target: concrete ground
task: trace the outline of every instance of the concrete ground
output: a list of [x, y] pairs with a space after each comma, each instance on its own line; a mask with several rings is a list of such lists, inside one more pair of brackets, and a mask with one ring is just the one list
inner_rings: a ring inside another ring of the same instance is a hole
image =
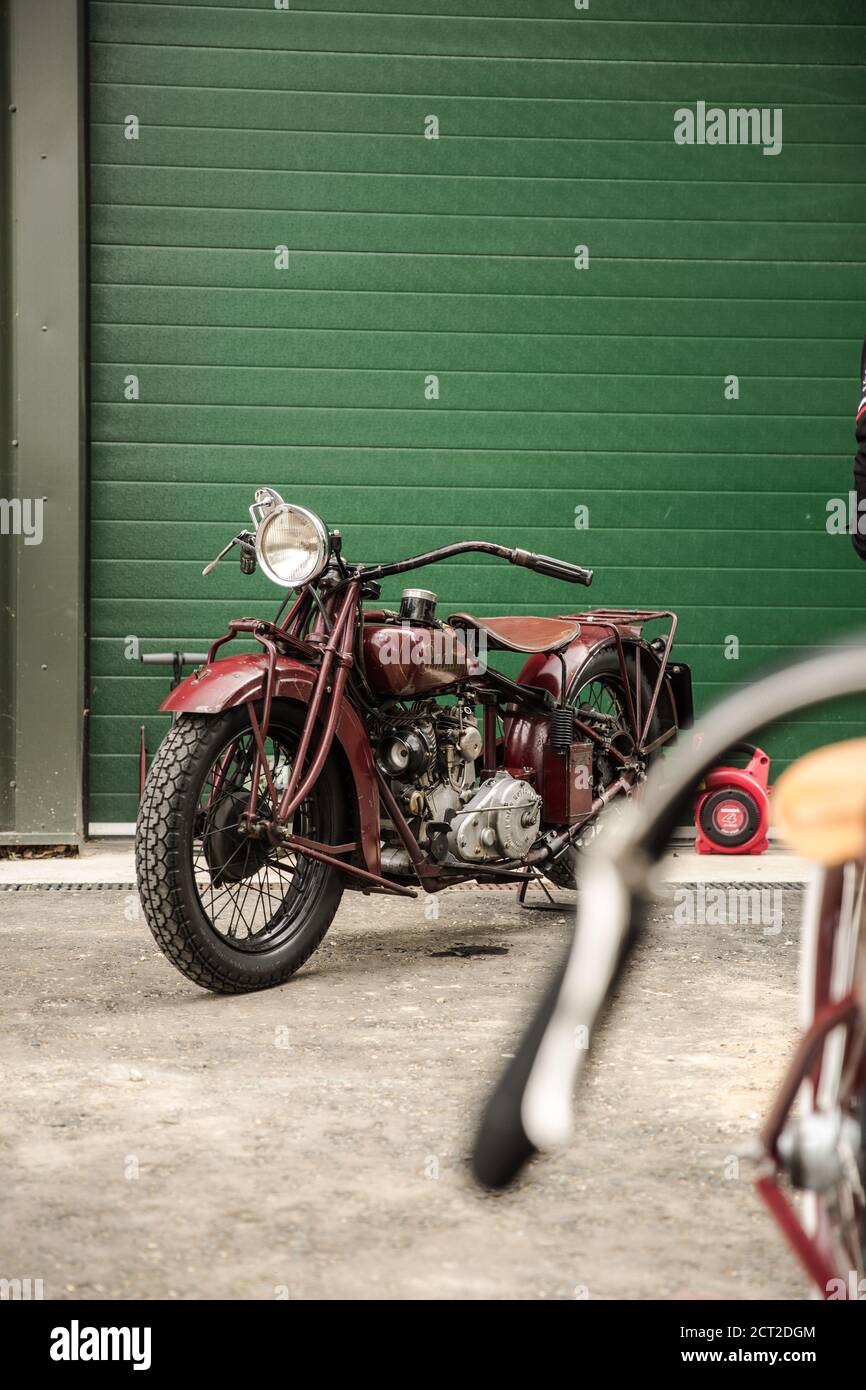
[[[132, 893], [125, 891], [0, 891], [2, 1110], [0, 1145], [5, 1190], [0, 1211], [0, 1277], [43, 1279], [46, 1298], [309, 1298], [494, 1299], [803, 1297], [806, 1286], [750, 1188], [748, 1165], [735, 1154], [763, 1115], [796, 1036], [795, 973], [800, 889], [776, 888], [783, 917], [761, 925], [678, 925], [667, 902], [656, 912], [596, 1050], [570, 1150], [537, 1163], [515, 1191], [495, 1197], [474, 1190], [464, 1162], [477, 1111], [569, 932], [571, 915], [520, 912], [511, 890], [453, 890], [438, 897], [439, 918], [425, 920], [424, 903], [347, 895], [324, 945], [292, 983], [263, 994], [223, 998], [205, 994], [179, 976], [155, 948]], [[475, 956], [454, 951], [466, 946], [496, 949]], [[697, 898], [687, 917], [705, 920]]]

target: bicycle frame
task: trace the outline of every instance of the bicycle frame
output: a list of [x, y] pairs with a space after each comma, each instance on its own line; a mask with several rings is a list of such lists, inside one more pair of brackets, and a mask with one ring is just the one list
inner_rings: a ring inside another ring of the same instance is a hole
[[866, 1031], [862, 971], [866, 940], [863, 886], [866, 864], [852, 863], [819, 873], [811, 889], [804, 918], [803, 967], [803, 1036], [788, 1067], [775, 1102], [759, 1135], [764, 1164], [755, 1181], [756, 1189], [810, 1278], [826, 1299], [840, 1279], [846, 1288], [852, 1275], [858, 1283], [864, 1276], [864, 1252], [860, 1243], [836, 1249], [820, 1197], [810, 1193], [802, 1218], [781, 1184], [787, 1172], [783, 1147], [796, 1104], [807, 1114], [836, 1109], [843, 1115], [852, 1110], [866, 1083]]
[[[609, 827], [584, 856], [579, 882], [578, 917], [572, 945], [484, 1111], [472, 1161], [477, 1178], [487, 1187], [505, 1187], [536, 1151], [557, 1148], [571, 1136], [573, 1090], [588, 1053], [574, 1046], [576, 1028], [591, 1038], [609, 999], [613, 986], [637, 938], [652, 891], [653, 871], [681, 814], [707, 770], [733, 745], [749, 738], [767, 724], [834, 698], [866, 693], [866, 640], [857, 647], [834, 650], [772, 674], [719, 704], [703, 724], [692, 747], [680, 746], [664, 766], [651, 772], [641, 808], [628, 807], [619, 825]], [[757, 1190], [824, 1298], [834, 1297], [833, 1285], [863, 1271], [863, 1252], [847, 1236], [841, 1250], [833, 1244], [820, 1189], [807, 1192], [812, 1210], [802, 1222], [781, 1185], [792, 1172], [783, 1141], [797, 1099], [816, 1111], [848, 1114], [866, 1085], [866, 936], [862, 865], [848, 865], [844, 871], [827, 870], [809, 905], [805, 1032], [760, 1135]], [[852, 900], [851, 876], [858, 878], [858, 894]]]

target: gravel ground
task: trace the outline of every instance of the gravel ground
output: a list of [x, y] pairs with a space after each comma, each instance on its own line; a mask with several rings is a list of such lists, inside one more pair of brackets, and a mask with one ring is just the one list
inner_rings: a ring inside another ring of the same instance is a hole
[[[569, 932], [571, 915], [521, 912], [510, 890], [451, 891], [438, 897], [438, 917], [426, 921], [424, 903], [346, 895], [328, 939], [298, 977], [283, 988], [245, 997], [212, 997], [184, 981], [156, 951], [133, 897], [120, 892], [1, 892], [3, 1110], [0, 1147], [5, 1182], [0, 1225], [0, 1278], [43, 1278], [45, 1298], [304, 1298], [495, 1299], [804, 1297], [806, 1286], [750, 1188], [748, 1164], [732, 1157], [763, 1115], [796, 1036], [795, 974], [800, 892], [788, 888], [781, 931], [754, 926], [678, 926], [670, 901], [657, 910], [595, 1053], [571, 1150], [538, 1162], [517, 1189], [499, 1197], [480, 1194], [467, 1176], [464, 1156], [478, 1107]], [[501, 953], [451, 954], [455, 946], [502, 948]]]

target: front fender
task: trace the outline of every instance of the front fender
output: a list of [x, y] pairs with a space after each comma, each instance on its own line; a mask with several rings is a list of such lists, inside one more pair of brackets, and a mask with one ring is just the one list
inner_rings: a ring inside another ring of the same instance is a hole
[[[245, 653], [221, 659], [197, 669], [172, 690], [161, 706], [161, 711], [173, 714], [200, 714], [216, 716], [227, 710], [262, 697], [268, 663], [267, 653]], [[366, 866], [371, 873], [380, 873], [380, 806], [373, 754], [363, 721], [351, 703], [344, 698], [334, 735], [345, 757], [353, 780], [357, 803], [361, 844]], [[274, 697], [308, 704], [318, 674], [294, 657], [277, 656]]]

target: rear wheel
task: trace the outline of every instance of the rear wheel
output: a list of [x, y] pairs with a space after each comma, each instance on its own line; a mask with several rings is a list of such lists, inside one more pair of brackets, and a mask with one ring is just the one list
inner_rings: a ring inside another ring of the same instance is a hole
[[[635, 746], [628, 714], [628, 702], [617, 653], [613, 648], [604, 648], [594, 654], [589, 661], [577, 674], [567, 694], [567, 700], [585, 723], [604, 732], [612, 747], [625, 756], [629, 756]], [[622, 765], [609, 751], [593, 746], [593, 796], [621, 775]], [[575, 887], [578, 849], [571, 846], [546, 873], [552, 881], [563, 887]], [[640, 715], [644, 720], [652, 699], [653, 685], [642, 670], [640, 685]], [[658, 707], [653, 715], [648, 735], [649, 742], [660, 735], [665, 729]], [[635, 677], [633, 659], [627, 655], [631, 691], [634, 699]], [[615, 814], [617, 803], [615, 799], [604, 815]], [[590, 828], [593, 833], [598, 833], [602, 823], [596, 820]], [[638, 780], [638, 771], [627, 774], [634, 783]]]
[[[140, 895], [147, 921], [162, 952], [186, 977], [205, 988], [224, 993], [253, 991], [278, 984], [293, 976], [320, 944], [335, 914], [344, 887], [340, 870], [243, 834], [241, 819], [250, 798], [256, 745], [246, 708], [238, 707], [219, 717], [185, 716], [177, 720], [161, 744], [147, 779], [136, 832], [136, 866]], [[339, 771], [332, 754], [314, 787], [292, 818], [291, 832], [329, 845], [342, 843], [344, 798]], [[301, 707], [275, 705], [265, 746], [277, 798], [289, 781], [305, 713]], [[274, 810], [264, 774], [260, 772], [258, 810], [264, 818]]]

